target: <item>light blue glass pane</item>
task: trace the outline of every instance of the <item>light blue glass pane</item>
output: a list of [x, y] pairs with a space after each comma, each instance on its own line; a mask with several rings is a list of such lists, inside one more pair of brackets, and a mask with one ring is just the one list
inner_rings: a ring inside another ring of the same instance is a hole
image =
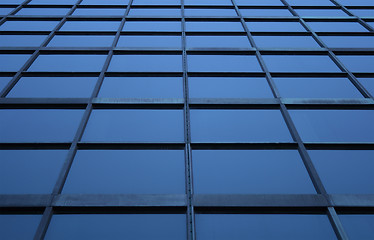
[[0, 223], [1, 229], [0, 234], [0, 238], [5, 240], [18, 239], [20, 240], [33, 239], [38, 226], [41, 219], [41, 215], [6, 215], [0, 214]]
[[328, 193], [337, 194], [374, 194], [374, 176], [372, 173], [372, 169], [374, 169], [374, 150], [310, 150], [309, 153], [320, 177]]
[[0, 150], [0, 194], [46, 194], [51, 193], [58, 177], [63, 163], [67, 154], [67, 150]]
[[96, 77], [22, 77], [6, 97], [27, 98], [89, 98], [91, 95], [93, 90], [96, 83]]
[[121, 72], [182, 72], [182, 55], [114, 55], [109, 66], [108, 71]]
[[364, 56], [366, 55], [357, 56], [359, 55], [348, 55], [342, 56], [338, 56], [338, 59], [341, 60], [343, 64], [347, 67], [349, 71], [354, 72], [374, 72], [373, 63], [374, 65], [374, 55]]
[[85, 36], [72, 36], [56, 35], [50, 42], [47, 47], [109, 47], [113, 44], [114, 36], [91, 36], [93, 35]]
[[107, 15], [121, 15], [121, 16], [125, 14], [125, 8], [119, 9], [107, 9], [103, 8], [99, 9], [91, 8], [77, 8], [72, 15], [94, 15], [98, 16]]
[[341, 71], [335, 64], [328, 56], [324, 56], [312, 55], [307, 56], [303, 55], [295, 55], [291, 56], [285, 55], [264, 55], [263, 58], [270, 72], [339, 72]]
[[337, 239], [329, 222], [328, 217], [324, 215], [292, 214], [195, 214], [197, 240], [198, 239], [208, 239], [221, 240], [234, 239], [238, 240], [255, 239], [267, 240], [274, 239], [300, 240], [301, 239], [308, 240], [323, 239], [328, 240]]
[[347, 78], [273, 78], [282, 97], [289, 98], [361, 98], [363, 97], [360, 93], [354, 86]]
[[370, 0], [339, 0], [338, 2], [344, 5], [349, 6], [374, 6], [374, 3]]
[[214, 31], [221, 31], [230, 32], [234, 31], [234, 32], [238, 31], [243, 32], [244, 30], [241, 23], [239, 22], [186, 22], [186, 31], [204, 31], [202, 32], [209, 31], [207, 32]]
[[46, 39], [47, 36], [43, 35], [1, 35], [0, 40], [0, 47], [35, 47], [40, 46], [42, 42]]
[[329, 0], [287, 0], [288, 4], [296, 6], [336, 6]]
[[66, 15], [70, 9], [68, 8], [22, 8], [21, 10], [16, 13], [16, 15]]
[[46, 109], [8, 109], [4, 110], [0, 110], [0, 142], [63, 142], [72, 141], [77, 129], [83, 114], [83, 110], [68, 110], [62, 109], [58, 110]]
[[134, 0], [132, 4], [133, 5], [179, 5], [181, 4], [180, 0], [156, 0], [158, 1], [150, 0]]
[[365, 88], [373, 95], [374, 95], [374, 79], [372, 78], [359, 78], [358, 80], [362, 83]]
[[374, 28], [374, 22], [366, 22], [373, 28]]
[[119, 21], [67, 21], [61, 28], [60, 30], [63, 31], [117, 31], [119, 27], [120, 23]]
[[84, 0], [79, 4], [82, 5], [124, 5], [128, 4], [129, 0], [104, 0], [106, 1], [100, 0]]
[[328, 47], [333, 48], [374, 48], [374, 36], [320, 36], [321, 39]]
[[349, 9], [350, 12], [360, 17], [374, 17], [374, 9]]
[[[339, 9], [295, 9], [296, 12], [302, 17], [348, 17], [348, 15], [346, 13]], [[327, 23], [325, 24], [330, 24], [328, 23]]]
[[129, 13], [129, 16], [178, 16], [176, 17], [181, 16], [181, 10], [179, 9], [158, 9], [160, 8], [154, 9], [147, 9], [133, 8], [135, 9], [131, 9]]
[[367, 32], [368, 30], [358, 23], [356, 22], [307, 22], [307, 23], [311, 28], [313, 31], [318, 32]]
[[351, 240], [370, 240], [374, 238], [374, 215], [372, 214], [362, 215], [364, 214], [358, 215], [346, 215], [340, 214], [339, 217], [347, 234]]
[[185, 16], [237, 16], [236, 11], [233, 9], [186, 9], [184, 10]]
[[181, 31], [181, 22], [171, 21], [156, 21], [152, 22], [142, 21], [127, 21], [124, 26], [123, 31], [135, 31], [139, 32], [146, 31]]
[[246, 17], [255, 17], [272, 16], [292, 16], [291, 12], [286, 9], [240, 9], [241, 14]]
[[125, 36], [121, 36], [118, 42], [117, 47], [124, 47], [145, 48], [181, 48], [181, 45], [182, 41], [180, 36], [133, 36], [127, 35]]
[[374, 121], [374, 111], [370, 110], [291, 110], [290, 113], [299, 133], [304, 141], [311, 142], [374, 142], [374, 125], [372, 124]]
[[13, 8], [0, 8], [0, 15], [6, 15], [12, 11], [13, 10], [15, 9]]
[[65, 72], [100, 72], [102, 67], [103, 66], [107, 56], [105, 55], [40, 55], [33, 63], [29, 68], [28, 71], [33, 71], [60, 72], [58, 71]]
[[312, 183], [297, 151], [295, 150], [197, 150], [192, 151], [194, 183], [194, 192], [197, 194], [311, 194], [316, 193]]
[[176, 77], [111, 77], [106, 77], [101, 88], [99, 93], [99, 97], [110, 98], [183, 98], [183, 83], [182, 78]]
[[67, 214], [65, 215], [54, 215], [49, 226], [45, 239], [61, 240], [69, 239], [74, 240], [83, 239], [100, 240], [104, 239], [119, 240], [127, 239], [136, 240], [143, 240], [147, 239], [164, 240], [186, 239], [187, 232], [186, 227], [186, 218], [185, 214]]
[[188, 48], [250, 48], [251, 46], [249, 41], [247, 37], [245, 36], [187, 36], [186, 39], [186, 43]]
[[24, 0], [2, 0], [1, 3], [2, 4], [20, 4], [24, 2]]
[[3, 89], [8, 83], [12, 78], [13, 77], [0, 77], [0, 91], [3, 90]]
[[263, 6], [270, 6], [268, 5], [275, 6], [284, 6], [282, 2], [279, 0], [250, 0], [252, 1], [244, 0], [236, 0], [237, 5], [242, 6], [258, 6], [256, 5]]
[[135, 110], [94, 110], [92, 113], [85, 132], [81, 141], [96, 141], [119, 142], [180, 142], [184, 140], [183, 127], [183, 110], [142, 110], [139, 109]]
[[191, 121], [192, 141], [195, 142], [290, 142], [292, 139], [282, 117], [281, 113], [277, 110], [191, 110]]
[[304, 32], [306, 31], [304, 27], [298, 22], [246, 22], [247, 26], [249, 30], [249, 31], [258, 32]]
[[0, 54], [0, 72], [16, 72], [24, 65], [31, 55], [19, 54]]
[[257, 46], [257, 47], [272, 48], [320, 48], [320, 47], [314, 39], [310, 36], [253, 36], [254, 39]]
[[5, 23], [0, 26], [0, 31], [50, 31], [54, 29], [55, 27], [59, 22], [57, 21], [6, 21]]
[[72, 5], [78, 2], [76, 1], [78, 0], [57, 0], [59, 1], [53, 0], [32, 0], [29, 4], [29, 5], [36, 4], [50, 4], [55, 5], [68, 4]]
[[184, 4], [187, 5], [227, 5], [232, 5], [232, 2], [229, 0], [213, 0], [215, 1], [209, 0], [185, 0]]
[[242, 78], [202, 77], [190, 77], [188, 81], [189, 81], [189, 97], [192, 98], [274, 98], [268, 84], [265, 78]]
[[168, 150], [164, 151], [156, 150], [94, 150], [90, 151], [82, 150], [77, 153], [63, 190], [65, 194], [185, 194], [185, 183], [184, 154], [184, 150]]
[[256, 56], [242, 55], [188, 55], [188, 70], [191, 72], [263, 72], [257, 60]]

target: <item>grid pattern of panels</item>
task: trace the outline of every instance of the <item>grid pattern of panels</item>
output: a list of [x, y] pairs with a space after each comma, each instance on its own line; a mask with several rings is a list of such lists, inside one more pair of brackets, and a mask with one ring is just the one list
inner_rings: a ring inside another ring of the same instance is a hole
[[366, 0], [1, 0], [0, 7], [0, 213], [1, 239], [211, 239], [373, 239], [374, 211], [374, 2]]

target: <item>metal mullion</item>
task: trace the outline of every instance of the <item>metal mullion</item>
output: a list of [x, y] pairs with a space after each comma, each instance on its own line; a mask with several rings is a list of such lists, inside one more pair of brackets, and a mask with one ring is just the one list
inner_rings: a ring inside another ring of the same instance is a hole
[[342, 240], [349, 239], [339, 218], [336, 212], [334, 207], [328, 207], [327, 212], [328, 217], [337, 236], [339, 240]]
[[6, 15], [1, 18], [0, 21], [0, 27], [7, 19], [7, 18], [15, 13], [17, 13], [23, 6], [28, 4], [31, 0], [25, 0], [24, 2], [20, 4], [14, 9]]
[[36, 240], [43, 240], [46, 233], [48, 227], [53, 214], [53, 210], [51, 206], [47, 206], [44, 211], [40, 224], [39, 224], [33, 239]]

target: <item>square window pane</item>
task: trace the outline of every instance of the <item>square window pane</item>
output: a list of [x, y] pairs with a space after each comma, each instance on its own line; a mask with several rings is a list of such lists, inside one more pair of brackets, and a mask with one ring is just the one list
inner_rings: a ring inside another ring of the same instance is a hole
[[256, 56], [248, 55], [188, 55], [188, 71], [193, 72], [263, 72], [257, 60]]
[[309, 142], [374, 142], [374, 125], [372, 124], [374, 121], [374, 110], [291, 110], [290, 113], [300, 135], [304, 141]]
[[185, 194], [184, 150], [99, 150], [82, 150], [77, 153], [63, 190], [63, 194]]
[[182, 55], [114, 55], [109, 66], [108, 71], [115, 72], [182, 72]]
[[73, 139], [83, 114], [83, 110], [75, 110], [61, 109], [57, 110], [51, 109], [4, 109], [0, 111], [0, 142], [65, 142], [72, 141]]
[[268, 84], [265, 78], [244, 78], [208, 77], [189, 77], [189, 97], [192, 98], [274, 98]]
[[180, 36], [157, 36], [153, 35], [149, 36], [139, 36], [125, 35], [127, 36], [122, 36], [120, 37], [118, 42], [117, 47], [123, 47], [144, 48], [181, 48], [182, 40]]
[[187, 36], [186, 38], [186, 42], [187, 48], [250, 48], [251, 46], [247, 36]]
[[29, 68], [28, 71], [36, 71], [57, 72], [100, 72], [105, 61], [107, 56], [105, 55], [40, 55], [33, 63]]
[[48, 36], [44, 35], [1, 35], [0, 40], [0, 47], [37, 47], [41, 45], [46, 38]]
[[106, 16], [104, 15], [112, 16], [117, 15], [115, 16], [120, 16], [124, 15], [126, 10], [125, 8], [117, 9], [98, 8], [77, 8], [72, 15], [79, 16], [87, 15], [98, 16]]
[[0, 77], [0, 91], [2, 91], [5, 86], [12, 80], [12, 77]]
[[0, 150], [0, 194], [46, 194], [51, 193], [61, 170], [64, 161], [67, 155], [67, 150]]
[[244, 30], [241, 23], [239, 22], [186, 22], [186, 31], [191, 31], [204, 32], [208, 31], [209, 32], [216, 32], [220, 31], [229, 32], [243, 32]]
[[0, 214], [0, 227], [1, 225], [0, 238], [3, 239], [33, 239], [38, 226], [41, 219], [41, 215], [19, 215], [21, 214], [14, 215]]
[[58, 16], [65, 15], [69, 12], [70, 8], [22, 8], [21, 10], [16, 13], [16, 15], [51, 15], [55, 16], [54, 15]]
[[119, 27], [120, 23], [119, 21], [67, 21], [61, 28], [60, 30], [63, 31], [117, 31]]
[[374, 36], [320, 36], [321, 39], [328, 47], [333, 48], [374, 48]]
[[56, 26], [59, 22], [60, 21], [6, 21], [5, 23], [0, 26], [0, 31], [52, 31]]
[[374, 78], [358, 78], [359, 82], [373, 95], [374, 95]]
[[126, 110], [94, 110], [92, 113], [83, 136], [82, 141], [97, 142], [97, 141], [116, 142], [180, 142], [184, 140], [183, 117], [183, 110], [144, 110], [140, 109], [132, 110], [128, 109]]
[[293, 141], [281, 114], [279, 110], [191, 110], [191, 123], [192, 141], [195, 142], [288, 142]]
[[296, 150], [196, 150], [192, 151], [194, 183], [194, 190], [195, 194], [312, 194], [316, 192], [300, 157]]
[[98, 97], [109, 98], [183, 98], [183, 79], [179, 77], [106, 77], [101, 87]]
[[114, 36], [101, 36], [89, 35], [83, 36], [79, 35], [75, 36], [71, 35], [55, 35], [51, 41], [49, 42], [48, 47], [108, 47], [112, 46], [114, 40]]
[[0, 54], [0, 72], [17, 72], [26, 62], [30, 57], [32, 55], [20, 54]]
[[164, 31], [168, 32], [173, 31], [181, 31], [181, 22], [173, 21], [126, 21], [124, 25], [123, 31], [135, 31], [139, 32], [146, 31]]
[[316, 41], [310, 36], [253, 36], [254, 39], [257, 46], [257, 47], [264, 48], [320, 48], [320, 47]]
[[134, 8], [130, 10], [129, 15], [130, 16], [161, 16], [165, 17], [172, 16], [180, 17], [181, 15], [181, 9], [169, 9], [153, 8], [155, 9], [149, 8], [150, 9], [146, 8], [142, 9], [143, 8]]
[[129, 3], [129, 0], [104, 0], [106, 1], [98, 0], [84, 0], [79, 4], [84, 5], [125, 5]]
[[246, 22], [249, 31], [256, 32], [304, 32], [307, 30], [298, 22]]
[[237, 5], [242, 6], [267, 6], [271, 5], [278, 6], [284, 6], [282, 2], [279, 0], [250, 0], [252, 1], [244, 0], [236, 0]]
[[357, 22], [307, 22], [307, 26], [308, 24], [312, 30], [312, 31], [319, 32], [365, 32], [369, 31]]
[[286, 9], [271, 9], [267, 8], [265, 9], [240, 9], [241, 14], [245, 17], [261, 17], [270, 16], [274, 17], [279, 16], [293, 16], [290, 11], [289, 11]]
[[207, 9], [188, 9], [188, 8], [184, 10], [185, 17], [186, 16], [237, 16], [236, 11], [233, 9], [215, 9], [211, 8]]
[[[295, 9], [296, 12], [302, 17], [348, 17], [348, 15], [346, 13], [339, 9]], [[327, 24], [329, 24], [329, 22], [324, 23]]]
[[227, 5], [232, 5], [232, 2], [229, 0], [217, 0], [213, 1], [211, 0], [185, 0], [184, 4], [187, 5]]
[[374, 62], [374, 55], [341, 55], [336, 57], [346, 66], [349, 71], [354, 72], [374, 72], [373, 66]]
[[373, 239], [374, 237], [374, 215], [372, 214], [340, 214], [339, 217], [347, 234], [350, 239]]
[[91, 95], [95, 86], [97, 78], [95, 77], [22, 77], [13, 88], [7, 96], [7, 97], [24, 98], [89, 98]]

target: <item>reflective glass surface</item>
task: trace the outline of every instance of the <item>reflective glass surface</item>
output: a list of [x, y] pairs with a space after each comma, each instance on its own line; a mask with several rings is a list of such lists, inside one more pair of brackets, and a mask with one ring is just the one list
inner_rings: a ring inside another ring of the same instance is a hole
[[98, 36], [94, 35], [84, 36], [73, 36], [71, 35], [67, 36], [61, 35], [57, 35], [49, 42], [48, 47], [109, 47], [113, 44], [114, 36]]
[[0, 72], [16, 72], [24, 65], [31, 55], [21, 54], [0, 54]]
[[250, 48], [251, 46], [249, 41], [247, 37], [245, 36], [187, 36], [186, 38], [186, 42], [187, 48]]
[[369, 31], [357, 22], [328, 22], [328, 24], [325, 23], [327, 22], [307, 22], [307, 23], [311, 28], [313, 31], [318, 32], [366, 32]]
[[156, 0], [158, 1], [150, 0], [133, 0], [132, 6], [133, 5], [179, 5], [181, 4], [180, 0]]
[[340, 214], [339, 217], [349, 238], [353, 240], [369, 240], [374, 238], [374, 215], [372, 214]]
[[253, 36], [254, 39], [257, 46], [257, 47], [266, 48], [318, 48], [320, 47], [316, 41], [310, 36]]
[[193, 72], [263, 72], [257, 60], [256, 56], [248, 55], [188, 55], [188, 71]]
[[[348, 15], [346, 13], [339, 9], [295, 9], [296, 12], [302, 17], [348, 17]], [[325, 23], [328, 24], [330, 23]]]
[[69, 11], [71, 9], [67, 8], [22, 8], [21, 10], [16, 13], [16, 15], [55, 15], [57, 16], [66, 15]]
[[78, 1], [76, 0], [57, 0], [59, 1], [53, 0], [32, 0], [29, 4], [29, 5], [36, 4], [47, 4], [58, 5], [65, 4], [72, 5], [76, 3]]
[[9, 14], [13, 9], [14, 11], [14, 8], [9, 8], [3, 7], [1, 8], [0, 9], [0, 15], [5, 15]]
[[287, 0], [287, 3], [291, 5], [298, 6], [335, 6], [331, 1], [327, 0]]
[[59, 22], [57, 21], [6, 21], [5, 23], [0, 26], [0, 31], [50, 31], [54, 29], [55, 27]]
[[207, 9], [188, 9], [188, 8], [184, 10], [185, 17], [186, 16], [237, 16], [236, 11], [233, 9], [211, 9], [213, 8]]
[[339, 0], [339, 3], [343, 4], [341, 5], [352, 6], [374, 6], [374, 3], [372, 1], [368, 0]]
[[259, 5], [266, 6], [272, 5], [279, 6], [283, 6], [283, 3], [279, 0], [250, 0], [252, 1], [244, 0], [236, 0], [237, 5], [242, 6], [255, 6]]
[[304, 32], [307, 30], [298, 22], [280, 22], [282, 21], [277, 22], [273, 21], [275, 22], [246, 22], [249, 31], [258, 32]]
[[67, 21], [61, 28], [60, 30], [63, 31], [117, 31], [119, 27], [120, 23], [119, 21]]
[[209, 32], [223, 31], [226, 32], [235, 32], [237, 31], [242, 32], [245, 30], [240, 22], [198, 22], [192, 21], [194, 22], [188, 22], [188, 21], [184, 24], [186, 24], [186, 31]]
[[286, 9], [240, 9], [241, 14], [246, 17], [246, 16], [251, 17], [261, 17], [274, 16], [272, 17], [279, 16], [292, 16], [291, 12]]
[[180, 36], [133, 36], [127, 35], [125, 36], [121, 36], [117, 44], [117, 47], [122, 47], [145, 48], [181, 48], [182, 42], [182, 40]]
[[374, 95], [374, 79], [372, 78], [360, 78], [358, 79], [371, 94]]
[[360, 17], [374, 17], [374, 9], [349, 9], [350, 12]]
[[114, 55], [111, 61], [109, 66], [108, 71], [115, 72], [182, 72], [182, 55]]
[[107, 15], [112, 16], [116, 15], [117, 16], [121, 16], [125, 14], [125, 8], [117, 9], [113, 9], [97, 8], [77, 8], [72, 15], [82, 16], [83, 15], [102, 16]]
[[8, 83], [12, 78], [13, 77], [0, 77], [0, 91], [3, 90], [3, 89]]
[[348, 69], [349, 71], [354, 72], [374, 72], [373, 66], [374, 62], [374, 55], [339, 55], [338, 58]]
[[0, 238], [5, 240], [16, 239], [33, 239], [38, 226], [41, 219], [41, 215], [19, 215], [21, 214], [14, 215], [0, 214], [0, 223], [1, 229], [0, 234]]
[[146, 9], [138, 8], [133, 8], [135, 9], [131, 9], [128, 15], [131, 16], [161, 16], [165, 17], [172, 16], [180, 17], [181, 15], [181, 10], [179, 9], [159, 9], [161, 8], [150, 9], [144, 8]]
[[129, 0], [104, 0], [106, 1], [98, 0], [84, 0], [79, 4], [84, 5], [125, 5], [129, 3]]
[[1, 35], [0, 40], [0, 47], [37, 47], [41, 45], [46, 38], [48, 36], [44, 35]]
[[138, 32], [147, 31], [167, 31], [165, 32], [174, 31], [181, 31], [181, 23], [176, 21], [127, 21], [124, 25], [123, 31], [134, 31]]
[[374, 36], [320, 36], [321, 40], [329, 47], [334, 48], [374, 48]]
[[227, 5], [232, 5], [232, 2], [229, 0], [214, 0], [216, 1], [208, 0], [185, 0], [185, 5]]

